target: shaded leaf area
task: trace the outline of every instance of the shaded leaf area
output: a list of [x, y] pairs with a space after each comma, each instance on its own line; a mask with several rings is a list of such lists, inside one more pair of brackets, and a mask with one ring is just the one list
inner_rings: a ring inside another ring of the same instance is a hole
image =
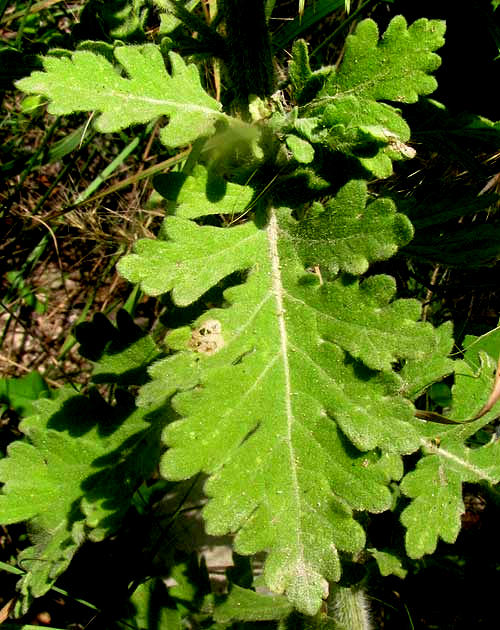
[[[452, 403], [449, 417], [455, 419], [459, 424], [446, 426], [429, 423], [423, 425], [420, 430], [421, 436], [422, 456], [415, 469], [404, 477], [401, 484], [401, 491], [413, 500], [401, 515], [401, 520], [406, 529], [406, 549], [409, 556], [415, 559], [434, 552], [439, 539], [449, 543], [455, 542], [461, 527], [461, 516], [465, 510], [462, 497], [462, 486], [464, 482], [485, 482], [492, 485], [500, 482], [500, 442], [494, 437], [486, 444], [472, 449], [466, 442], [498, 415], [498, 404], [482, 418], [470, 423], [459, 423], [474, 417], [486, 401], [492, 389], [497, 358], [500, 354], [500, 334], [496, 331], [482, 339], [469, 336], [467, 342], [471, 347], [465, 353], [464, 358], [442, 364], [442, 377], [449, 373], [452, 366], [454, 374], [454, 384], [452, 388]], [[452, 333], [442, 328], [442, 344], [449, 345]], [[406, 375], [412, 373], [413, 367], [406, 368]], [[485, 349], [492, 353], [494, 358], [486, 353]], [[437, 370], [432, 374], [437, 379]]]
[[213, 134], [215, 121], [223, 116], [220, 112], [220, 105], [202, 89], [197, 68], [193, 65], [187, 65], [180, 56], [173, 52], [169, 53], [171, 72], [167, 72], [161, 52], [157, 46], [150, 44], [139, 46], [120, 46], [113, 50], [114, 56], [127, 75], [120, 74], [104, 56], [88, 51], [76, 51], [70, 58], [65, 56], [48, 56], [44, 58], [44, 72], [34, 72], [31, 76], [17, 82], [17, 87], [25, 92], [45, 95], [49, 101], [48, 111], [56, 115], [62, 115], [82, 111], [96, 111], [101, 113], [96, 120], [96, 128], [102, 132], [113, 132], [138, 123], [146, 123], [165, 115], [169, 117], [169, 124], [160, 131], [160, 139], [168, 146], [175, 147], [194, 141], [198, 136]]
[[213, 171], [197, 164], [191, 175], [175, 172], [157, 176], [154, 181], [155, 189], [166, 199], [173, 203], [172, 213], [182, 218], [192, 218], [215, 214], [228, 215], [240, 214], [251, 201], [253, 196], [253, 188], [227, 181]]
[[21, 416], [25, 416], [31, 414], [33, 410], [33, 402], [42, 397], [50, 398], [50, 391], [48, 386], [41, 375], [37, 372], [33, 371], [22, 377], [18, 378], [0, 378], [0, 409], [4, 408], [8, 408], [12, 409]]
[[[414, 247], [416, 251], [433, 237], [432, 243], [436, 249], [436, 238], [441, 237], [441, 250], [451, 248], [451, 242], [455, 235], [466, 231], [471, 232], [470, 240], [471, 244], [469, 249], [473, 252], [474, 231], [481, 227], [468, 222], [461, 230], [456, 221], [461, 218], [474, 219], [477, 223], [478, 214], [492, 212], [499, 197], [495, 193], [478, 196], [477, 192], [473, 196], [469, 191], [461, 190], [453, 192], [447, 199], [432, 197], [428, 197], [424, 200], [415, 199], [403, 200], [397, 205], [399, 209], [407, 214], [416, 230], [416, 239], [409, 245], [408, 250]], [[493, 222], [490, 226], [493, 230], [495, 226]], [[447, 254], [451, 259], [452, 251]]]
[[287, 599], [282, 596], [276, 595], [268, 595], [256, 592], [250, 589], [243, 588], [235, 584], [231, 588], [227, 598], [215, 608], [214, 615], [215, 621], [219, 623], [226, 623], [234, 621], [267, 621], [287, 618], [292, 613], [293, 609]]
[[446, 155], [449, 159], [474, 173], [484, 175], [487, 171], [482, 164], [473, 156], [477, 153], [484, 151], [494, 153], [498, 145], [500, 138], [500, 123], [492, 121], [480, 115], [467, 111], [458, 113], [451, 111], [442, 103], [433, 99], [422, 98], [419, 103], [410, 108], [405, 108], [405, 117], [412, 128], [415, 139], [425, 143], [426, 150], [434, 151]]
[[203, 555], [199, 561], [195, 553], [185, 557], [181, 553], [168, 572], [169, 588], [165, 587], [164, 581], [157, 578], [150, 579], [140, 585], [133, 594], [127, 607], [127, 614], [122, 618], [137, 627], [143, 628], [150, 627], [167, 630], [194, 624], [218, 623], [224, 628], [235, 622], [251, 622], [283, 620], [292, 614], [293, 608], [284, 596], [258, 592], [254, 589], [262, 585], [259, 577], [254, 581], [249, 561], [242, 562], [236, 554], [233, 555], [234, 566], [227, 569], [228, 592], [222, 595], [213, 593]]
[[[92, 389], [86, 397], [66, 388], [59, 391], [55, 400], [41, 399], [32, 404], [36, 412], [22, 421], [20, 428], [27, 438], [11, 443], [4, 459], [0, 460], [0, 478], [4, 485], [0, 497], [0, 512], [3, 525], [27, 520], [32, 544], [18, 555], [18, 562], [26, 572], [20, 582], [20, 589], [23, 596], [20, 606], [25, 612], [32, 597], [39, 597], [48, 591], [59, 575], [65, 571], [76, 551], [85, 540], [101, 540], [115, 532], [120, 526], [132, 503], [135, 490], [151, 475], [159, 460], [161, 430], [170, 412], [166, 409], [137, 409], [128, 395], [117, 392], [115, 405], [106, 402]], [[129, 347], [121, 355], [123, 366], [127, 359], [129, 370], [137, 369]]]
[[[405, 252], [410, 255], [421, 259], [456, 267], [473, 269], [478, 267], [493, 266], [500, 258], [500, 224], [497, 216], [486, 216], [491, 207], [491, 196], [488, 200], [480, 198], [468, 204], [466, 200], [451, 200], [447, 206], [447, 211], [456, 215], [469, 214], [470, 210], [482, 213], [471, 222], [467, 220], [458, 222], [451, 225], [434, 225], [424, 229], [416, 229], [416, 239], [405, 248]], [[438, 213], [441, 207], [437, 203], [435, 208]], [[495, 214], [498, 209], [494, 208]]]
[[[394, 300], [395, 283], [389, 276], [374, 276], [362, 282], [344, 273], [329, 282], [306, 270], [316, 247], [334, 249], [338, 241], [338, 259], [330, 261], [340, 272], [366, 268], [369, 262], [389, 255], [411, 230], [405, 218], [399, 219], [392, 205], [383, 203], [371, 214], [364, 183], [356, 182], [343, 188], [334, 202], [298, 223], [287, 209], [271, 209], [266, 221], [258, 212], [254, 221], [228, 228], [200, 225], [178, 216], [168, 216], [161, 231], [163, 240], [138, 242], [135, 253], [121, 259], [120, 273], [158, 295], [171, 290], [175, 302], [188, 305], [226, 275], [238, 270], [248, 269], [247, 282], [224, 291], [227, 307], [209, 310], [191, 326], [172, 331], [165, 341], [177, 353], [154, 364], [150, 371], [153, 381], [142, 388], [138, 404], [160, 405], [174, 393], [173, 406], [182, 419], [169, 425], [163, 436], [170, 449], [162, 459], [161, 471], [169, 479], [183, 479], [202, 471], [210, 475], [205, 489], [211, 500], [204, 511], [209, 534], [236, 532], [235, 549], [245, 555], [268, 549], [264, 578], [273, 592], [284, 593], [301, 612], [315, 613], [327, 591], [327, 581], [340, 579], [339, 550], [355, 552], [364, 545], [364, 531], [354, 517], [354, 510], [384, 511], [392, 504], [388, 483], [402, 475], [401, 455], [418, 449], [421, 440], [413, 422], [413, 406], [399, 394], [404, 382], [392, 369], [393, 362], [403, 358], [422, 359], [433, 351], [437, 340], [431, 326], [417, 321], [421, 307], [413, 300]], [[195, 217], [198, 204], [203, 214], [205, 190], [200, 189], [201, 199], [191, 198], [182, 213]], [[335, 229], [330, 234], [329, 216], [336, 213]], [[383, 244], [377, 241], [379, 231], [384, 234]], [[389, 232], [393, 243], [386, 249]]]
[[88, 0], [82, 10], [78, 23], [73, 30], [74, 36], [78, 41], [89, 40], [111, 41], [118, 40], [134, 43], [143, 43], [146, 38], [144, 27], [150, 11], [149, 2], [145, 0], [114, 0], [110, 1], [96, 0]]
[[[413, 189], [411, 193], [395, 198], [398, 208], [410, 217], [415, 229], [415, 238], [403, 249], [404, 253], [416, 258], [444, 264], [448, 266], [473, 269], [493, 265], [500, 257], [498, 201], [498, 174], [493, 170], [491, 160], [478, 160], [476, 156], [482, 154], [495, 155], [500, 139], [500, 124], [470, 113], [456, 115], [439, 102], [429, 99], [422, 99], [417, 106], [405, 109], [405, 114], [411, 125], [415, 139], [423, 146], [422, 157], [425, 161], [425, 175], [420, 186]], [[432, 183], [437, 177], [442, 184], [438, 193]], [[464, 181], [464, 171], [469, 172], [469, 179]], [[457, 171], [461, 173], [450, 178], [449, 174]]]
[[373, 549], [368, 549], [368, 550], [375, 560], [381, 575], [385, 577], [389, 575], [395, 575], [403, 580], [406, 577], [407, 571], [403, 566], [402, 559], [392, 551], [388, 551]]
[[320, 73], [311, 71], [305, 44], [299, 41], [294, 44], [292, 60], [290, 64], [290, 77], [298, 103], [312, 101], [298, 110], [290, 120], [290, 127], [303, 138], [314, 144], [319, 144], [358, 160], [361, 166], [376, 177], [388, 177], [392, 172], [392, 161], [414, 157], [415, 150], [406, 144], [410, 138], [410, 131], [399, 110], [383, 101], [415, 103], [420, 96], [433, 92], [438, 85], [431, 74], [441, 63], [434, 51], [443, 45], [444, 23], [437, 20], [420, 19], [408, 27], [403, 16], [396, 16], [380, 39], [376, 23], [369, 19], [361, 22], [354, 33], [347, 38], [344, 55], [337, 71], [333, 67], [327, 73], [324, 68]]
[[176, 607], [171, 605], [168, 592], [162, 579], [156, 578], [151, 578], [145, 582], [141, 583], [132, 595], [128, 604], [129, 611], [124, 620], [132, 627], [137, 628], [154, 628], [157, 630], [181, 630], [183, 626], [182, 612]]
[[147, 367], [160, 356], [160, 352], [152, 338], [136, 325], [130, 315], [124, 309], [117, 312], [116, 325], [113, 325], [107, 317], [100, 313], [96, 313], [90, 322], [85, 322], [76, 326], [75, 335], [80, 344], [79, 351], [81, 355], [95, 362], [92, 379], [96, 383], [114, 383], [124, 386], [142, 384], [147, 380]]

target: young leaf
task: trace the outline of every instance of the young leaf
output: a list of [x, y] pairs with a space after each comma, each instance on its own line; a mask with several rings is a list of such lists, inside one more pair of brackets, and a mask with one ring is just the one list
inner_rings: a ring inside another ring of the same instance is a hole
[[323, 112], [322, 123], [328, 130], [325, 136], [325, 141], [332, 149], [341, 151], [350, 156], [357, 157], [363, 167], [378, 177], [389, 177], [392, 173], [392, 160], [399, 160], [414, 157], [415, 151], [405, 143], [410, 139], [410, 130], [401, 116], [399, 111], [388, 105], [348, 94], [339, 96], [334, 103], [325, 107]]
[[121, 46], [114, 49], [114, 55], [128, 77], [121, 75], [113, 65], [102, 56], [86, 51], [76, 51], [71, 58], [50, 56], [44, 57], [45, 72], [34, 71], [31, 76], [17, 82], [17, 87], [25, 92], [43, 94], [49, 101], [48, 111], [53, 114], [64, 115], [80, 111], [101, 112], [96, 121], [96, 128], [102, 132], [113, 132], [138, 123], [145, 123], [165, 115], [169, 117], [169, 124], [161, 130], [160, 137], [166, 146], [177, 147], [193, 141], [200, 136], [213, 134], [215, 121], [223, 116], [220, 112], [220, 104], [207, 94], [201, 86], [198, 71], [194, 65], [187, 65], [180, 56], [173, 52], [168, 53], [172, 72], [167, 72], [160, 50], [151, 43], [141, 46]]
[[[414, 157], [416, 151], [407, 145], [411, 132], [396, 108], [380, 101], [415, 102], [419, 96], [433, 91], [437, 85], [430, 73], [439, 67], [440, 59], [433, 51], [443, 45], [444, 22], [420, 19], [408, 27], [403, 16], [396, 16], [380, 40], [376, 24], [371, 20], [364, 20], [358, 26], [355, 33], [347, 38], [344, 56], [338, 70], [330, 69], [327, 79], [312, 102], [300, 109], [300, 117], [293, 125], [309, 141], [318, 143], [357, 159], [364, 168], [377, 177], [388, 177], [392, 172], [392, 161]], [[291, 78], [300, 103], [303, 95], [318, 84], [319, 77], [311, 73], [306, 48], [302, 43], [294, 49], [294, 57], [290, 66]], [[305, 125], [304, 118], [313, 120], [315, 125]]]
[[219, 623], [225, 623], [237, 621], [264, 621], [282, 619], [286, 617], [292, 613], [293, 609], [287, 599], [282, 596], [276, 595], [267, 595], [232, 584], [229, 593], [224, 601], [216, 606], [214, 612], [214, 619]]
[[[413, 300], [391, 302], [395, 289], [392, 278], [375, 276], [362, 283], [346, 275], [326, 284], [303, 269], [317, 244], [327, 237], [321, 221], [311, 224], [304, 235], [287, 209], [271, 210], [267, 223], [260, 219], [230, 228], [204, 227], [178, 217], [167, 217], [163, 232], [170, 240], [139, 244], [138, 252], [121, 260], [120, 272], [158, 294], [171, 290], [175, 302], [188, 304], [210, 288], [214, 282], [236, 270], [250, 270], [246, 283], [225, 291], [228, 308], [210, 310], [196, 322], [194, 330], [183, 329], [168, 336], [167, 343], [182, 351], [156, 364], [151, 371], [154, 380], [142, 389], [140, 400], [159, 403], [178, 389], [173, 405], [182, 418], [165, 429], [164, 438], [170, 448], [160, 466], [166, 478], [183, 479], [202, 471], [211, 475], [205, 490], [212, 499], [204, 511], [209, 533], [218, 534], [237, 531], [236, 551], [246, 554], [269, 549], [265, 572], [267, 584], [276, 593], [284, 593], [299, 610], [313, 615], [326, 593], [327, 581], [339, 578], [338, 549], [355, 552], [365, 541], [362, 529], [353, 517], [353, 510], [383, 511], [392, 504], [387, 484], [401, 474], [400, 454], [411, 452], [419, 446], [411, 405], [398, 395], [403, 382], [390, 367], [399, 357], [422, 357], [435, 344], [431, 327], [416, 322], [420, 308]], [[331, 212], [337, 211], [348, 227], [365, 202], [364, 187], [356, 184], [342, 191]], [[352, 238], [352, 258], [341, 247], [334, 263], [339, 270], [352, 269], [351, 259], [378, 256], [358, 238]], [[392, 206], [380, 211], [393, 217]]]
[[290, 81], [296, 97], [297, 99], [307, 85], [313, 75], [310, 65], [307, 44], [304, 40], [301, 39], [294, 42], [292, 49], [292, 57], [288, 68]]
[[324, 81], [331, 71], [331, 67], [324, 67], [312, 72], [310, 65], [307, 45], [304, 40], [298, 40], [294, 42], [292, 50], [292, 58], [289, 64], [289, 76], [294, 97], [298, 104], [303, 104], [314, 98], [323, 85]]

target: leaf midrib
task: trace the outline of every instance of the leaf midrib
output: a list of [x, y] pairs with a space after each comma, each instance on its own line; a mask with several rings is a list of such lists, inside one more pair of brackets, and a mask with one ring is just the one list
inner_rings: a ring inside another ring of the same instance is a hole
[[[279, 228], [275, 210], [271, 209], [267, 231], [271, 269], [271, 286], [276, 305], [276, 315], [278, 322], [280, 352], [282, 360], [285, 383], [285, 404], [287, 425], [286, 430], [286, 444], [289, 452], [290, 470], [294, 500], [298, 512], [300, 512], [301, 506], [300, 494], [296, 460], [292, 439], [292, 427], [294, 420], [291, 398], [292, 389], [290, 367], [288, 355], [289, 345], [285, 319], [284, 296], [286, 292], [283, 286], [281, 274], [281, 261], [278, 248], [278, 240]], [[300, 562], [305, 574], [304, 545], [302, 540], [300, 523], [298, 521], [295, 526], [296, 542], [296, 548], [300, 556]], [[299, 513], [296, 520], [301, 521]]]
[[422, 446], [431, 453], [448, 460], [464, 470], [492, 484], [496, 484], [498, 481], [498, 477], [494, 477], [482, 468], [462, 458], [448, 450], [440, 446], [438, 448], [432, 441], [425, 439], [421, 439]]

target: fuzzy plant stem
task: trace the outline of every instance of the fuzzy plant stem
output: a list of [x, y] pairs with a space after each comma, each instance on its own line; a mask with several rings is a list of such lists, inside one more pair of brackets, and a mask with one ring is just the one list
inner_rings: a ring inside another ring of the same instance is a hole
[[329, 630], [371, 630], [371, 625], [369, 615], [369, 606], [363, 589], [356, 585], [349, 587], [333, 586], [328, 605], [328, 616], [332, 624], [328, 624]]
[[222, 7], [225, 21], [227, 48], [225, 58], [227, 70], [236, 100], [241, 105], [246, 106], [250, 95], [254, 95], [264, 98], [271, 95], [274, 90], [274, 72], [270, 39], [265, 12], [266, 0], [223, 0]]

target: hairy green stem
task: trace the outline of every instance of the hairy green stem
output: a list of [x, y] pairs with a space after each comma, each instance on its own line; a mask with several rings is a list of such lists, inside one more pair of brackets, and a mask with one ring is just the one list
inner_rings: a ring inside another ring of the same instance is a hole
[[332, 586], [332, 590], [328, 607], [328, 615], [331, 620], [331, 625], [327, 626], [333, 630], [370, 630], [371, 626], [369, 615], [369, 606], [363, 589], [356, 585], [350, 587]]

